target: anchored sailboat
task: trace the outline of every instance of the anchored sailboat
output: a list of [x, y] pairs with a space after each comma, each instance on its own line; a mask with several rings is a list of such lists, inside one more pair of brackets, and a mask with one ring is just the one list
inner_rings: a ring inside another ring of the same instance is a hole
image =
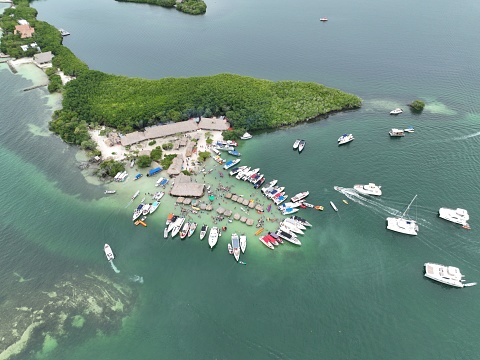
[[416, 198], [417, 196], [416, 194], [415, 196], [401, 216], [396, 218], [392, 217], [387, 218], [387, 229], [401, 233], [411, 235], [417, 235], [418, 231], [418, 226], [415, 221], [408, 218], [408, 212], [410, 207]]

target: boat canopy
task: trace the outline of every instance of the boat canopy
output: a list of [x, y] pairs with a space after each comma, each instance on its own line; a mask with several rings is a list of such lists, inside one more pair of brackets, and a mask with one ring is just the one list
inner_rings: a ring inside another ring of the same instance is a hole
[[149, 171], [150, 172], [146, 175], [148, 176], [152, 176], [160, 172], [161, 170], [162, 172], [162, 168], [160, 167], [156, 167], [158, 168], [155, 168]]

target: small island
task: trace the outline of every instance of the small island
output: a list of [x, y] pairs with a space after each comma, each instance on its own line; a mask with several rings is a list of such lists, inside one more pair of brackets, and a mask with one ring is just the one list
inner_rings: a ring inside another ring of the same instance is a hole
[[207, 5], [203, 0], [115, 0], [121, 2], [131, 2], [162, 6], [162, 7], [171, 8], [175, 7], [179, 11], [192, 15], [201, 15], [206, 13]]

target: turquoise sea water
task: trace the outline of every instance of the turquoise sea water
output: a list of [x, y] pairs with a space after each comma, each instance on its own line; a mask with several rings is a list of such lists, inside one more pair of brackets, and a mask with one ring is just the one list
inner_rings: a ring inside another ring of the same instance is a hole
[[[323, 212], [307, 209], [299, 213], [314, 225], [302, 238], [302, 248], [286, 244], [271, 252], [253, 236], [254, 229], [231, 223], [213, 252], [197, 236], [184, 241], [162, 239], [163, 220], [173, 207], [173, 199], [166, 197], [145, 228], [133, 227], [130, 220], [133, 204], [126, 206], [135, 190], [153, 191], [154, 178], [114, 185], [119, 194], [105, 198], [104, 187], [87, 182], [79, 169], [76, 151], [48, 133], [47, 122], [58, 100], [48, 98], [45, 89], [21, 92], [40, 76], [27, 68], [13, 76], [5, 65], [0, 65], [0, 146], [2, 229], [0, 282], [2, 307], [14, 301], [21, 306], [26, 293], [14, 272], [45, 290], [64, 272], [86, 273], [93, 271], [134, 287], [139, 294], [134, 310], [125, 317], [121, 328], [96, 334], [92, 324], [56, 337], [59, 345], [43, 357], [61, 359], [208, 358], [303, 359], [474, 359], [479, 352], [477, 302], [479, 288], [453, 289], [423, 279], [423, 262], [430, 261], [459, 266], [470, 282], [480, 280], [478, 240], [479, 122], [477, 20], [480, 8], [476, 2], [376, 3], [342, 4], [334, 1], [278, 4], [274, 2], [210, 3], [206, 17], [193, 17], [161, 8], [103, 0], [94, 2], [50, 0], [32, 3], [39, 10], [39, 18], [73, 33], [64, 42], [94, 69], [126, 75], [148, 77], [185, 76], [232, 72], [264, 78], [315, 81], [360, 95], [365, 100], [361, 110], [337, 114], [320, 121], [291, 128], [257, 134], [239, 146], [243, 164], [260, 167], [269, 179], [278, 178], [290, 196], [309, 189], [309, 202], [326, 206]], [[385, 217], [401, 212], [416, 193], [419, 197], [411, 212], [421, 226], [418, 237], [408, 237], [385, 230]], [[438, 207], [464, 207], [471, 215], [471, 232], [437, 218]], [[340, 194], [332, 187], [372, 182], [382, 185], [383, 196], [379, 199]], [[246, 232], [249, 240], [243, 266], [238, 266], [227, 253], [226, 242], [232, 232]], [[389, 139], [389, 128], [415, 126], [415, 132], [401, 139]], [[421, 115], [411, 114], [405, 104], [416, 98], [424, 99], [428, 105]], [[106, 241], [113, 247], [118, 275], [111, 269], [101, 250]], [[238, 193], [248, 195], [252, 188], [231, 179], [222, 179]], [[357, 138], [350, 144], [339, 148], [335, 140], [347, 131]], [[308, 140], [303, 154], [292, 151], [292, 142], [299, 137]], [[214, 187], [220, 181], [217, 168], [205, 181]], [[387, 113], [398, 105], [408, 111], [394, 118]], [[143, 285], [128, 280], [134, 275], [143, 276]], [[334, 201], [340, 211], [334, 214], [327, 202]], [[37, 349], [20, 358], [40, 357]], [[330, 19], [325, 25], [317, 20], [324, 15]], [[42, 344], [42, 333], [33, 341]]]

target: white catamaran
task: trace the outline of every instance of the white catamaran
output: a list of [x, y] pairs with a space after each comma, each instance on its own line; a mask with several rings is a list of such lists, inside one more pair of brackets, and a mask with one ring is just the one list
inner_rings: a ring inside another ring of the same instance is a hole
[[409, 209], [414, 200], [415, 200], [417, 196], [416, 194], [406, 209], [400, 217], [389, 217], [385, 220], [387, 220], [387, 229], [401, 233], [411, 235], [417, 235], [418, 231], [418, 226], [415, 221], [407, 217]]

